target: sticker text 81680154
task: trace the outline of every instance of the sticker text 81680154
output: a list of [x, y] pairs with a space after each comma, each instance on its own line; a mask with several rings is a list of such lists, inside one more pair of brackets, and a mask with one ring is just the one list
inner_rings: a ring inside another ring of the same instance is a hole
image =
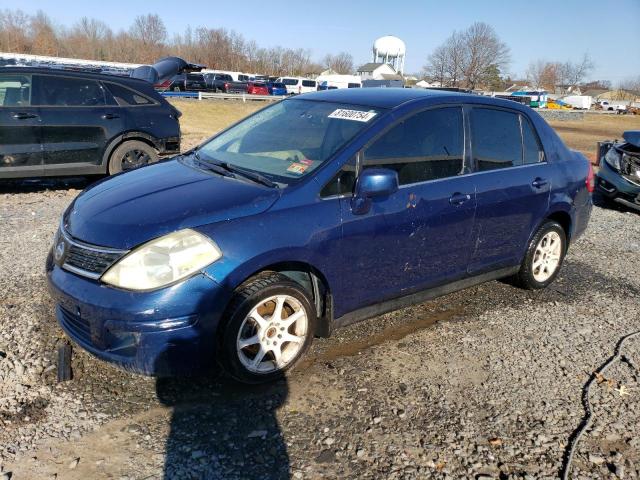
[[377, 112], [370, 112], [354, 110], [346, 109], [337, 109], [331, 113], [327, 118], [332, 118], [350, 120], [362, 122], [367, 122], [376, 116]]

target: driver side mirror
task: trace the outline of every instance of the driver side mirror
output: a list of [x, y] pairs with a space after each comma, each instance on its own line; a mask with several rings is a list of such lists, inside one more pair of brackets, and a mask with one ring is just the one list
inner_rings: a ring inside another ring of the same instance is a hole
[[381, 168], [370, 168], [363, 171], [358, 177], [355, 188], [355, 192], [351, 201], [351, 209], [354, 214], [365, 214], [370, 210], [373, 197], [374, 198], [389, 196], [398, 190], [399, 184], [397, 172], [391, 169]]

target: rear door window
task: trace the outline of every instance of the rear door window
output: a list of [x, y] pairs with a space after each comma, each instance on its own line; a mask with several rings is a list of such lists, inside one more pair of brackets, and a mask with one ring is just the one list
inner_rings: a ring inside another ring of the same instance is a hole
[[303, 80], [302, 82], [302, 86], [307, 87], [316, 87], [316, 82], [311, 80]]
[[464, 133], [462, 107], [445, 107], [421, 112], [397, 124], [379, 138], [365, 150], [363, 158], [363, 168], [388, 168], [397, 171], [400, 185], [409, 184], [459, 175], [463, 172], [464, 146]]
[[545, 161], [545, 155], [538, 136], [530, 122], [527, 118], [522, 115], [520, 117], [522, 130], [524, 151], [523, 160], [524, 164], [533, 164]]
[[0, 74], [0, 107], [17, 107], [30, 106], [31, 102], [31, 75], [13, 74]]
[[485, 171], [522, 165], [522, 140], [520, 128], [519, 114], [502, 110], [483, 108], [472, 108], [471, 113], [471, 135], [473, 156], [477, 171]]
[[105, 95], [104, 91], [98, 82], [93, 80], [77, 78], [50, 76], [45, 76], [35, 75], [34, 82], [35, 104], [46, 106], [96, 106], [105, 105]]
[[124, 106], [141, 105], [149, 105], [153, 103], [151, 100], [139, 93], [123, 86], [112, 83], [104, 83], [116, 101], [118, 105]]

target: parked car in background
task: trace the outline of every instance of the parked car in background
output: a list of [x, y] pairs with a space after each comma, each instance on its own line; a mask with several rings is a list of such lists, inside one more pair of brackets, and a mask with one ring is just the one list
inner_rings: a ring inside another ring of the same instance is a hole
[[299, 77], [282, 77], [277, 79], [277, 83], [281, 83], [285, 85], [288, 94], [296, 94], [307, 93], [312, 92], [317, 90], [317, 83], [315, 80], [307, 79]]
[[98, 357], [131, 370], [149, 374], [191, 372], [219, 360], [229, 374], [241, 382], [254, 383], [276, 380], [300, 360], [315, 336], [326, 336], [339, 327], [489, 280], [508, 277], [525, 289], [544, 289], [556, 279], [569, 246], [586, 230], [592, 206], [593, 170], [584, 155], [568, 150], [551, 127], [534, 111], [517, 103], [483, 96], [412, 89], [342, 89], [313, 93], [273, 103], [177, 158], [103, 181], [80, 194], [64, 213], [45, 267], [58, 321], [70, 339]]
[[598, 100], [598, 105], [602, 110], [607, 111], [614, 111], [617, 113], [626, 113], [627, 107], [626, 105], [606, 100]]
[[622, 142], [601, 142], [599, 152], [599, 163], [600, 167], [597, 174], [596, 186], [599, 193], [609, 200], [640, 212], [640, 130], [624, 132]]
[[179, 112], [155, 91], [151, 83], [133, 78], [90, 73], [27, 67], [1, 67], [0, 72], [0, 178], [7, 178], [116, 173], [158, 161], [158, 155], [179, 153], [180, 145]]
[[257, 82], [249, 82], [247, 85], [247, 93], [249, 94], [260, 95], [269, 95], [269, 90], [266, 84], [265, 83]]
[[207, 73], [205, 77], [207, 89], [214, 92], [233, 93], [246, 93], [248, 85], [245, 81], [234, 81], [230, 74], [212, 73]]
[[206, 91], [207, 87], [204, 75], [200, 73], [182, 73], [175, 75], [167, 85], [165, 81], [159, 85], [166, 87], [162, 89], [178, 92], [193, 91]]
[[287, 91], [286, 86], [282, 83], [275, 82], [271, 81], [267, 81], [266, 84], [270, 95], [287, 95]]

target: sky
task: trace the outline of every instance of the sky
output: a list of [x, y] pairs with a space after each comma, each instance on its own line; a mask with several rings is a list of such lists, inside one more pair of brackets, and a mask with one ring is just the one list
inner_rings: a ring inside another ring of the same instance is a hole
[[455, 30], [463, 30], [477, 20], [493, 25], [499, 37], [511, 48], [511, 62], [506, 69], [514, 77], [523, 77], [529, 63], [539, 59], [554, 61], [580, 60], [585, 52], [590, 55], [595, 65], [589, 79], [606, 79], [614, 83], [640, 76], [640, 0], [537, 0], [533, 2], [430, 0], [375, 1], [359, 0], [291, 0], [279, 2], [244, 0], [240, 2], [192, 0], [180, 3], [173, 0], [111, 0], [104, 2], [65, 0], [21, 0], [16, 6], [29, 14], [41, 9], [57, 23], [68, 26], [83, 16], [98, 18], [111, 26], [112, 30], [127, 29], [136, 15], [154, 13], [161, 15], [170, 34], [183, 32], [188, 26], [195, 27], [225, 28], [239, 32], [248, 40], [254, 40], [262, 47], [278, 46], [310, 49], [314, 60], [320, 61], [325, 54], [345, 51], [352, 54], [356, 65], [371, 61], [373, 40], [384, 35], [395, 35], [405, 42], [407, 50], [405, 73], [419, 73], [431, 51], [440, 44]]

